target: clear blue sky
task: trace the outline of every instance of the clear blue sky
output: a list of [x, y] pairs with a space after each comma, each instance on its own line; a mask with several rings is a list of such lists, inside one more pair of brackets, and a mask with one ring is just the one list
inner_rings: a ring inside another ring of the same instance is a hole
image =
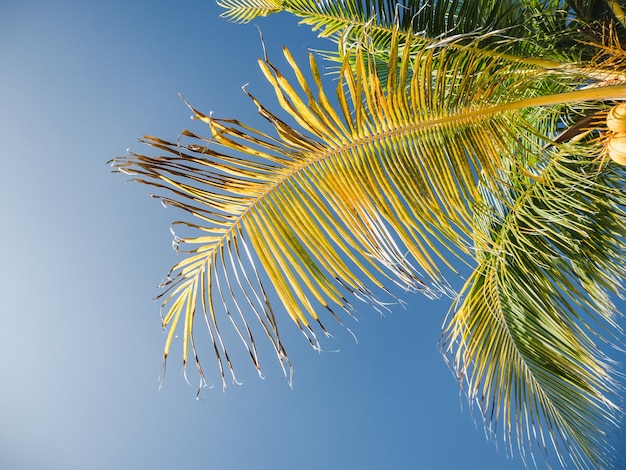
[[[283, 333], [296, 369], [293, 390], [268, 355], [263, 380], [243, 360], [238, 375], [245, 385], [203, 391], [200, 402], [194, 399], [196, 390], [184, 382], [175, 350], [161, 391], [157, 390], [164, 336], [160, 328], [156, 286], [178, 258], [170, 247], [169, 223], [181, 215], [147, 197], [150, 188], [124, 183], [124, 177], [110, 174], [105, 162], [127, 150], [146, 151], [135, 140], [144, 133], [174, 139], [182, 128], [193, 125], [178, 93], [199, 109], [219, 116], [256, 119], [255, 109], [240, 90], [244, 83], [258, 97], [271, 97], [255, 62], [261, 51], [257, 28], [226, 23], [212, 0], [151, 1], [145, 0], [3, 0], [0, 4], [0, 131], [2, 167], [0, 174], [1, 217], [0, 402], [0, 468], [60, 470], [83, 469], [274, 469], [278, 470], [403, 469], [522, 469], [521, 458], [507, 459], [505, 450], [486, 441], [480, 421], [477, 426], [435, 344], [448, 304], [410, 296], [408, 309], [395, 308], [383, 318], [363, 307], [359, 322], [350, 325], [360, 342], [336, 327], [336, 339], [323, 343], [330, 352], [313, 352], [296, 331]], [[280, 15], [260, 21], [270, 54], [278, 57], [283, 42], [301, 58], [309, 47], [320, 47], [315, 34], [292, 17]]]

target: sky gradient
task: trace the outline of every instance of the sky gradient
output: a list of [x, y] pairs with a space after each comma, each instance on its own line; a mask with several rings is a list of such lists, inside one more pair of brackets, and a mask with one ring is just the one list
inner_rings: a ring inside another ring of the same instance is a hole
[[[2, 198], [1, 275], [0, 408], [0, 468], [21, 470], [124, 469], [361, 469], [524, 469], [519, 455], [508, 460], [506, 450], [486, 440], [478, 414], [475, 419], [436, 346], [449, 303], [410, 295], [406, 309], [396, 305], [384, 317], [366, 307], [358, 309], [359, 322], [348, 324], [359, 340], [332, 324], [335, 337], [322, 343], [327, 352], [316, 353], [285, 320], [285, 339], [295, 371], [292, 389], [269, 353], [264, 362], [265, 380], [260, 380], [249, 361], [239, 360], [238, 377], [244, 385], [230, 385], [223, 394], [216, 372], [210, 371], [216, 386], [195, 399], [196, 387], [187, 385], [180, 371], [180, 349], [174, 347], [162, 389], [158, 381], [164, 337], [160, 327], [157, 285], [179, 258], [171, 248], [170, 223], [182, 215], [148, 197], [149, 187], [125, 183], [126, 177], [111, 174], [107, 161], [130, 150], [150, 152], [135, 140], [146, 133], [173, 140], [185, 126], [207, 135], [208, 129], [189, 120], [190, 113], [178, 96], [179, 92], [198, 110], [229, 118], [258, 119], [255, 107], [241, 91], [242, 86], [274, 106], [271, 93], [255, 62], [262, 53], [257, 27], [228, 24], [213, 1], [3, 0], [0, 4], [0, 138], [3, 144], [0, 192]], [[260, 21], [269, 55], [279, 57], [282, 43], [303, 60], [308, 48], [322, 47], [313, 32], [289, 15], [278, 15]], [[205, 368], [213, 369], [212, 357], [205, 355]], [[623, 352], [612, 356], [624, 363]]]

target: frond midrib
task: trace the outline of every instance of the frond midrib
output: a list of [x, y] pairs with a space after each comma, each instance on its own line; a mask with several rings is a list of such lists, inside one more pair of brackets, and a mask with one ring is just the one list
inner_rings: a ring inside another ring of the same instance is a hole
[[[221, 247], [227, 239], [231, 237], [234, 230], [240, 228], [240, 222], [265, 199], [268, 195], [303, 171], [310, 167], [334, 156], [379, 141], [404, 135], [434, 127], [485, 118], [496, 114], [528, 107], [573, 102], [585, 99], [608, 99], [618, 96], [626, 96], [626, 84], [600, 88], [596, 88], [523, 99], [515, 102], [495, 105], [425, 121], [415, 122], [381, 131], [369, 136], [365, 136], [357, 138], [351, 137], [347, 144], [339, 146], [327, 146], [325, 151], [310, 158], [291, 166], [285, 174], [275, 180], [251, 202], [245, 210], [239, 214], [215, 245], [215, 249]], [[216, 250], [212, 250], [207, 253], [207, 258]]]

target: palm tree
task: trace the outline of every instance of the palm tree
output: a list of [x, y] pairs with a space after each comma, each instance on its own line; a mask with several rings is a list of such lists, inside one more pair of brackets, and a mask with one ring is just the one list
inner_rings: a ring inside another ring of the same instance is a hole
[[[134, 154], [112, 160], [113, 168], [167, 192], [162, 201], [194, 215], [193, 222], [175, 222], [195, 230], [196, 235], [175, 238], [177, 247], [189, 255], [170, 270], [162, 296], [165, 313], [162, 325], [169, 329], [164, 351], [164, 365], [174, 336], [182, 321], [184, 367], [191, 352], [202, 381], [204, 377], [192, 331], [199, 311], [209, 331], [224, 386], [226, 371], [236, 377], [219, 329], [228, 324], [235, 329], [260, 375], [261, 368], [253, 331], [262, 328], [287, 376], [291, 367], [276, 320], [286, 312], [314, 347], [319, 348], [318, 334], [329, 334], [322, 321], [329, 316], [341, 323], [357, 299], [380, 307], [392, 284], [436, 298], [445, 295], [454, 299], [442, 332], [442, 347], [471, 401], [479, 406], [487, 426], [497, 425], [507, 444], [516, 441], [522, 454], [544, 454], [551, 445], [560, 457], [580, 468], [608, 468], [613, 460], [607, 434], [618, 423], [613, 364], [599, 345], [621, 341], [613, 295], [621, 295], [626, 264], [622, 255], [626, 202], [620, 156], [610, 152], [626, 135], [608, 130], [605, 117], [626, 94], [625, 13], [616, 1], [498, 0], [408, 1], [223, 0], [224, 16], [239, 23], [280, 11], [290, 11], [334, 43], [336, 48], [321, 54], [333, 73], [332, 93], [313, 54], [306, 72], [284, 48], [290, 79], [267, 56], [258, 62], [288, 122], [246, 92], [273, 130], [270, 134], [233, 119], [218, 119], [191, 108], [195, 118], [209, 125], [211, 137], [205, 138], [185, 129], [176, 143], [147, 135], [141, 140], [159, 151], [157, 156]], [[450, 288], [443, 273], [462, 262], [473, 270], [459, 293]]]

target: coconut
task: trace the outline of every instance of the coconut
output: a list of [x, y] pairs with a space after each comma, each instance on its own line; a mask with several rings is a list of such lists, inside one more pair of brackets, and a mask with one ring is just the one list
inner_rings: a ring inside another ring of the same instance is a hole
[[608, 152], [611, 159], [615, 162], [622, 165], [626, 165], [626, 132], [622, 132], [616, 134], [611, 137], [608, 143]]
[[620, 133], [622, 132], [626, 132], [626, 102], [613, 107], [609, 112], [607, 116], [607, 126], [611, 131]]

